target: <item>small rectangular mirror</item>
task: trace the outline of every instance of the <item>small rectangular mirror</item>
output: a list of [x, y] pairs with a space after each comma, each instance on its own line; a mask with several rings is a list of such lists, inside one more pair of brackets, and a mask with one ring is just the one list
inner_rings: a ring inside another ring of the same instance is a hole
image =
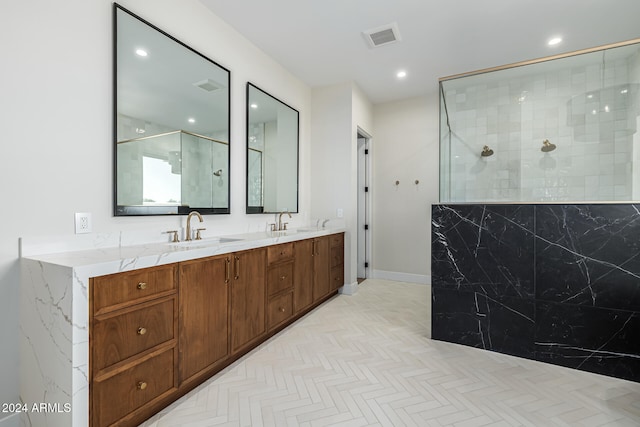
[[224, 68], [163, 31], [114, 3], [114, 55], [115, 191], [115, 216], [185, 214], [193, 210], [206, 214], [229, 214], [229, 139], [230, 71]]
[[291, 107], [252, 84], [248, 82], [247, 87], [247, 213], [275, 213], [285, 211], [298, 213], [298, 162], [299, 140], [299, 112]]

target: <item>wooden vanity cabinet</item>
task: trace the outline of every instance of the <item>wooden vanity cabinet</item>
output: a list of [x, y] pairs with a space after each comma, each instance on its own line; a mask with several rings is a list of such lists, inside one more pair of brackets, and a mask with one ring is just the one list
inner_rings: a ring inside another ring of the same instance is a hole
[[331, 291], [337, 291], [344, 283], [344, 233], [330, 235], [330, 263], [331, 267], [330, 274], [330, 287]]
[[[327, 297], [338, 289], [335, 285], [344, 279], [338, 277], [340, 273], [338, 269], [333, 270], [332, 253], [343, 253], [343, 234], [339, 234], [340, 238], [336, 240], [333, 235], [298, 241], [294, 242], [294, 311], [298, 313]], [[331, 274], [335, 274], [335, 278]]]
[[314, 267], [313, 294], [313, 298], [314, 302], [321, 300], [329, 294], [331, 290], [330, 275], [330, 236], [324, 236], [314, 239], [313, 240], [313, 263]]
[[155, 267], [91, 278], [89, 296], [89, 361], [90, 426], [96, 427], [137, 425], [229, 364], [301, 315], [328, 299], [343, 282], [344, 266], [344, 236], [337, 234]]
[[178, 341], [177, 320], [178, 316], [177, 283], [177, 264], [163, 266], [92, 278], [89, 287], [90, 363], [90, 418], [92, 427], [101, 427], [115, 425], [134, 425], [156, 412], [178, 389], [177, 363], [178, 359], [177, 345]]
[[288, 320], [293, 316], [293, 304], [294, 253], [294, 243], [285, 243], [268, 247], [267, 252], [267, 329], [271, 331]]
[[298, 313], [311, 306], [314, 301], [313, 296], [314, 270], [314, 253], [315, 247], [313, 238], [294, 242], [294, 312]]
[[265, 278], [266, 268], [266, 248], [259, 248], [231, 254], [230, 301], [230, 325], [231, 355], [242, 352], [262, 337], [266, 332], [265, 306], [266, 298], [266, 282]]
[[212, 370], [229, 355], [229, 282], [231, 278], [231, 255], [222, 255], [213, 257], [183, 262], [179, 263], [179, 331], [180, 379], [182, 385], [191, 379], [195, 381]]

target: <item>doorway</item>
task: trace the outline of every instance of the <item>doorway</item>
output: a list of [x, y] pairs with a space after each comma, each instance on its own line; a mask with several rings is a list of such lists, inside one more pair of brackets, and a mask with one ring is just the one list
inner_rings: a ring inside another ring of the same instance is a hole
[[358, 129], [357, 141], [358, 145], [358, 176], [357, 183], [358, 189], [357, 196], [358, 200], [357, 207], [358, 226], [357, 239], [357, 281], [360, 283], [369, 277], [369, 269], [370, 247], [371, 243], [370, 234], [371, 195], [370, 180], [371, 158], [369, 146], [371, 137], [360, 129]]

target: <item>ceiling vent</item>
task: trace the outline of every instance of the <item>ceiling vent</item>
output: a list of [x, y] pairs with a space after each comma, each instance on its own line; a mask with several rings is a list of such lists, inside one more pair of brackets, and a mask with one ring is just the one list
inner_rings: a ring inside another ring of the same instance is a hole
[[395, 22], [390, 24], [364, 31], [363, 33], [371, 48], [378, 47], [396, 42], [401, 40], [401, 39], [397, 24]]
[[193, 83], [193, 85], [202, 89], [208, 92], [212, 92], [217, 90], [221, 88], [217, 83], [210, 79], [206, 79], [195, 83]]

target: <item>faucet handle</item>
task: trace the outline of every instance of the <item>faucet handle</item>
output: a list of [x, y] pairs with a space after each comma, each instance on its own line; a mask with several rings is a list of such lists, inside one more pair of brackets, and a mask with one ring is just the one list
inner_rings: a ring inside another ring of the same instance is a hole
[[165, 232], [167, 234], [172, 234], [171, 241], [174, 242], [179, 242], [178, 233], [178, 231], [176, 230], [170, 230]]
[[200, 232], [207, 229], [205, 228], [197, 228], [196, 231], [196, 235], [195, 240], [201, 240], [202, 238]]
[[286, 230], [287, 230], [287, 224], [289, 224], [285, 222], [284, 224], [283, 222], [283, 228], [281, 229]]
[[276, 226], [276, 225], [277, 224], [274, 223], [270, 224], [270, 229], [272, 232], [277, 231]]

